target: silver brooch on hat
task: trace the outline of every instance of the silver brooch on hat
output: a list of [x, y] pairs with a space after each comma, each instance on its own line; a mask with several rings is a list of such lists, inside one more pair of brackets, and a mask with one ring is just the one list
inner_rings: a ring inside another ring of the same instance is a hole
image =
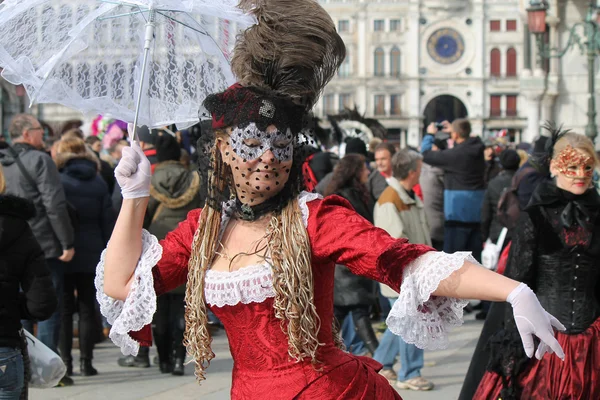
[[259, 114], [264, 117], [269, 118], [273, 118], [273, 117], [275, 113], [275, 108], [274, 104], [270, 101], [263, 98], [262, 103], [262, 104], [259, 110]]

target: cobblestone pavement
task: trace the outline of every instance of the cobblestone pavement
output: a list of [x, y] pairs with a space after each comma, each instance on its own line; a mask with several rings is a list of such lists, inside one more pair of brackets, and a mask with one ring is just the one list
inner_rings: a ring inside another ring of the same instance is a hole
[[[228, 348], [226, 334], [221, 330], [214, 337], [213, 350], [216, 355], [207, 374], [207, 379], [200, 387], [195, 383], [192, 364], [186, 365], [186, 376], [178, 377], [160, 373], [157, 366], [144, 369], [119, 367], [116, 361], [120, 354], [119, 350], [109, 341], [99, 344], [94, 353], [94, 366], [99, 370], [99, 375], [92, 377], [82, 377], [76, 374], [73, 378], [75, 382], [75, 386], [47, 389], [31, 389], [29, 399], [34, 400], [55, 400], [62, 399], [85, 400], [104, 399], [115, 400], [131, 400], [140, 399], [163, 400], [195, 399], [210, 400], [228, 400], [231, 381], [232, 360]], [[404, 400], [449, 400], [457, 398], [474, 348], [483, 324], [471, 316], [466, 317], [465, 324], [451, 333], [451, 344], [447, 350], [425, 352], [425, 367], [422, 371], [423, 376], [435, 383], [435, 390], [428, 392], [399, 391]], [[74, 349], [75, 370], [78, 374], [78, 351]], [[152, 359], [156, 353], [153, 348], [150, 355]]]

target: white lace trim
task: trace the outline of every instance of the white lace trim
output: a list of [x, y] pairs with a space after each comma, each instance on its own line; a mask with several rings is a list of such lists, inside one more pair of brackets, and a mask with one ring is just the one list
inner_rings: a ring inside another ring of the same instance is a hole
[[96, 270], [95, 282], [97, 299], [99, 303], [101, 312], [112, 326], [109, 337], [119, 347], [124, 355], [137, 355], [139, 348], [139, 344], [129, 336], [128, 332], [139, 330], [151, 323], [156, 309], [156, 294], [154, 288], [152, 269], [162, 257], [162, 248], [159, 244], [157, 238], [146, 230], [142, 230], [142, 252], [134, 273], [135, 278], [131, 285], [130, 291], [125, 301], [116, 300], [104, 294], [104, 267], [106, 249], [102, 253], [101, 258]]
[[265, 263], [247, 266], [232, 272], [208, 270], [205, 277], [205, 298], [207, 303], [214, 306], [221, 307], [227, 305], [232, 306], [239, 303], [248, 304], [253, 302], [260, 303], [269, 298], [275, 297], [275, 292], [273, 286], [273, 276], [271, 266]]
[[462, 267], [466, 261], [478, 264], [469, 252], [459, 252], [452, 254], [440, 252], [430, 252], [421, 256], [405, 267], [399, 297], [392, 308], [387, 319], [387, 326], [394, 334], [402, 336], [405, 341], [423, 349], [439, 349], [448, 347], [448, 332], [453, 328], [463, 324], [463, 309], [469, 301], [447, 297], [432, 297], [431, 295], [437, 288], [440, 282]]
[[298, 197], [298, 204], [300, 208], [304, 225], [306, 228], [308, 225], [309, 212], [308, 208], [307, 203], [314, 200], [324, 198], [320, 194], [316, 193], [306, 192], [308, 191], [302, 191]]

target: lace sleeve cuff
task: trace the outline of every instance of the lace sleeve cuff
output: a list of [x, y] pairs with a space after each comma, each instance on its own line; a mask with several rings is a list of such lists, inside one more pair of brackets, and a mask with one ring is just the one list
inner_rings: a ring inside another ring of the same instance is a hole
[[429, 252], [422, 255], [405, 267], [399, 297], [392, 308], [387, 319], [387, 325], [394, 334], [399, 335], [408, 343], [414, 344], [419, 348], [432, 350], [448, 347], [448, 330], [463, 324], [463, 309], [469, 301], [455, 298], [431, 296], [438, 286], [440, 282], [462, 267], [465, 261], [478, 263], [468, 252], [459, 252], [451, 254], [440, 252]]
[[146, 325], [151, 324], [156, 308], [156, 297], [152, 269], [162, 257], [162, 249], [156, 237], [145, 230], [142, 230], [142, 252], [134, 273], [135, 278], [131, 285], [130, 291], [125, 301], [116, 300], [104, 294], [104, 264], [106, 249], [102, 253], [101, 258], [96, 270], [95, 284], [101, 312], [112, 326], [109, 337], [119, 347], [124, 355], [137, 355], [139, 344], [129, 336], [129, 332], [139, 331]]

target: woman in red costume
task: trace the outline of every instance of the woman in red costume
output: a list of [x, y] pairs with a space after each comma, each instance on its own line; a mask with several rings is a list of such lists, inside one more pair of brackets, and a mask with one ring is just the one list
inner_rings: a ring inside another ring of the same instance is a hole
[[555, 334], [565, 353], [564, 362], [548, 354], [530, 360], [519, 345], [512, 314], [507, 316], [504, 329], [490, 339], [491, 360], [474, 398], [491, 400], [534, 399], [600, 399], [600, 197], [592, 185], [593, 172], [598, 163], [592, 141], [585, 136], [550, 128], [552, 132], [548, 153], [541, 162], [543, 168], [549, 166], [555, 181], [544, 182], [537, 187], [527, 208], [521, 215], [511, 249], [506, 275], [524, 282], [534, 290], [542, 305], [566, 326], [566, 331]]
[[479, 267], [469, 253], [444, 254], [422, 245], [413, 245], [402, 239], [396, 240], [357, 214], [343, 198], [304, 192], [301, 171], [307, 114], [345, 57], [345, 48], [330, 17], [315, 0], [266, 0], [252, 8], [259, 23], [245, 31], [236, 44], [231, 66], [240, 83], [207, 98], [203, 106], [211, 113], [214, 136], [203, 135], [200, 151], [209, 157], [209, 195], [205, 208], [195, 211], [160, 243], [142, 228], [150, 184], [150, 166], [136, 142], [125, 151], [115, 173], [125, 198], [113, 235], [99, 265], [96, 282], [101, 309], [112, 325], [110, 337], [127, 354], [137, 353], [138, 342], [150, 344], [149, 326], [158, 296], [186, 282], [186, 329], [184, 343], [195, 362], [197, 379], [202, 381], [213, 355], [207, 323], [207, 309], [211, 310], [225, 325], [233, 360], [231, 399], [400, 399], [399, 395], [379, 372], [380, 363], [344, 352], [333, 322], [333, 289], [335, 264], [346, 265], [353, 273], [382, 282], [401, 293], [387, 321], [391, 330], [418, 346], [439, 347], [445, 344], [448, 329], [462, 322], [463, 297], [512, 302], [515, 314], [528, 319], [519, 328], [526, 346], [533, 346], [534, 333], [544, 344], [540, 351], [551, 348], [560, 356], [563, 352], [553, 336], [553, 326], [562, 328], [543, 308], [527, 286]]

